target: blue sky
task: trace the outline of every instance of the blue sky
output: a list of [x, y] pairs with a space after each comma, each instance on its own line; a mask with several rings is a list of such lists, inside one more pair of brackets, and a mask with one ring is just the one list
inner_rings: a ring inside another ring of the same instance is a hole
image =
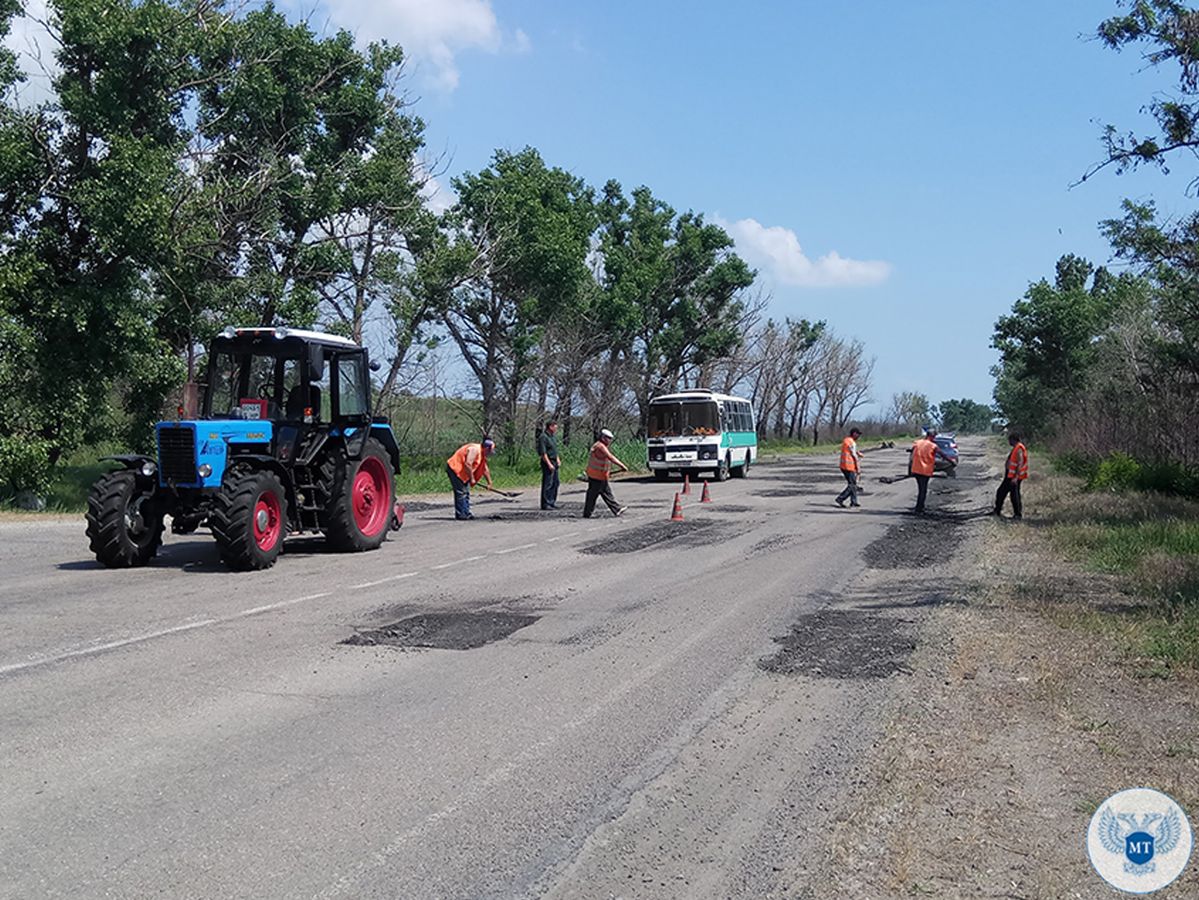
[[[1096, 229], [1100, 219], [1118, 215], [1121, 198], [1157, 196], [1166, 207], [1184, 201], [1180, 175], [1102, 173], [1076, 189], [1068, 187], [1099, 157], [1102, 122], [1133, 128], [1153, 91], [1170, 88], [1173, 71], [1145, 72], [1138, 52], [1116, 53], [1090, 38], [1099, 22], [1116, 11], [1115, 2], [742, 3], [563, 3], [493, 0], [497, 42], [456, 52], [457, 87], [437, 86], [438, 68], [419, 58], [411, 77], [432, 148], [450, 153], [449, 173], [483, 168], [496, 147], [536, 146], [547, 159], [599, 185], [612, 176], [629, 188], [644, 183], [677, 208], [692, 208], [728, 222], [743, 255], [758, 268], [776, 314], [826, 319], [840, 334], [860, 338], [877, 358], [874, 398], [884, 405], [897, 390], [921, 390], [934, 401], [962, 396], [991, 401], [992, 323], [1066, 251], [1105, 263], [1110, 251]], [[844, 265], [834, 274], [817, 262], [829, 252], [858, 263], [881, 262], [885, 267]]]
[[1098, 23], [1118, 9], [1116, 0], [993, 3], [933, 2], [675, 2], [504, 0], [282, 0], [283, 7], [308, 16], [318, 30], [348, 27], [363, 41], [385, 36], [410, 51], [407, 86], [427, 127], [430, 152], [445, 155], [443, 178], [485, 167], [495, 149], [535, 146], [549, 163], [571, 170], [597, 186], [614, 177], [629, 189], [643, 183], [678, 209], [695, 209], [724, 223], [772, 296], [773, 315], [826, 319], [841, 336], [860, 338], [876, 358], [874, 399], [882, 406], [899, 390], [919, 390], [935, 401], [962, 396], [991, 401], [992, 323], [1066, 251], [1104, 263], [1110, 255], [1096, 223], [1118, 214], [1122, 197], [1155, 198], [1165, 210], [1186, 208], [1184, 176], [1106, 171], [1073, 190], [1068, 187], [1099, 157], [1102, 122], [1129, 128], [1146, 122], [1139, 109], [1157, 92], [1172, 88], [1175, 71], [1146, 71], [1138, 52], [1115, 53], [1091, 38]]

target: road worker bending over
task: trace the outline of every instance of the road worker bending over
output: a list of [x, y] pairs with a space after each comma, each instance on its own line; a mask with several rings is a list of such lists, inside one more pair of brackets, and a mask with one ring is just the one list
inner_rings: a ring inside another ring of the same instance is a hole
[[583, 512], [584, 519], [592, 516], [598, 496], [602, 498], [614, 516], [621, 516], [628, 508], [618, 504], [611, 491], [609, 480], [613, 463], [623, 471], [628, 471], [628, 467], [614, 455], [610, 449], [610, 445], [615, 436], [609, 429], [601, 429], [599, 439], [591, 447], [586, 472], [588, 483]]
[[481, 480], [485, 481], [488, 488], [493, 488], [487, 460], [495, 451], [495, 442], [486, 436], [480, 443], [470, 443], [462, 445], [447, 461], [447, 473], [453, 490], [456, 520], [469, 520], [474, 518], [470, 508], [470, 488]]
[[917, 481], [918, 491], [915, 509], [916, 514], [924, 514], [928, 484], [935, 471], [935, 462], [937, 456], [948, 459], [935, 442], [937, 432], [929, 428], [922, 437], [913, 443], [911, 450], [910, 471], [913, 478]]
[[1010, 433], [1009, 442], [1012, 448], [1006, 461], [1004, 477], [997, 491], [993, 513], [997, 516], [1001, 515], [1005, 500], [1010, 495], [1014, 519], [1022, 519], [1021, 483], [1028, 477], [1028, 452], [1018, 433]]
[[834, 499], [838, 506], [843, 507], [846, 499], [850, 500], [850, 506], [855, 508], [860, 506], [858, 499], [858, 482], [860, 470], [860, 454], [857, 447], [856, 440], [861, 434], [861, 430], [854, 427], [842, 441], [840, 453], [840, 469], [847, 482], [847, 487]]

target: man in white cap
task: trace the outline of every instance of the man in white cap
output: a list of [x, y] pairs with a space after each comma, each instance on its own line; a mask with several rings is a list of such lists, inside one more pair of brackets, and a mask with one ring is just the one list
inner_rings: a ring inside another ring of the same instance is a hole
[[614, 438], [613, 432], [605, 428], [600, 431], [599, 439], [592, 445], [586, 471], [588, 479], [588, 486], [584, 504], [583, 517], [590, 518], [595, 508], [597, 498], [601, 497], [615, 517], [622, 515], [627, 508], [618, 504], [612, 493], [609, 482], [613, 463], [622, 471], [628, 471], [628, 467], [614, 455], [610, 449], [610, 445]]

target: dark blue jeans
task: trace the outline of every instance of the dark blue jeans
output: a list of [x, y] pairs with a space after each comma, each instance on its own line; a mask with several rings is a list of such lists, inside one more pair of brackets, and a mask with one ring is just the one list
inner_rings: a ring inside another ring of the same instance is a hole
[[453, 490], [456, 519], [467, 519], [472, 518], [470, 507], [470, 487], [458, 477], [456, 473], [447, 465], [446, 470]]
[[541, 473], [542, 477], [541, 486], [540, 508], [544, 510], [551, 509], [556, 505], [560, 482], [558, 469], [554, 467], [547, 467], [543, 461], [541, 465]]

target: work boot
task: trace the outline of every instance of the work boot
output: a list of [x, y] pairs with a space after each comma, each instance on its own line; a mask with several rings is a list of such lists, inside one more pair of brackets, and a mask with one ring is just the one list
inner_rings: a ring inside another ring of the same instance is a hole
[[843, 500], [839, 497], [835, 498], [835, 503], [841, 508], [845, 508]]
[[618, 517], [624, 514], [628, 508], [627, 506], [620, 506], [613, 514]]

